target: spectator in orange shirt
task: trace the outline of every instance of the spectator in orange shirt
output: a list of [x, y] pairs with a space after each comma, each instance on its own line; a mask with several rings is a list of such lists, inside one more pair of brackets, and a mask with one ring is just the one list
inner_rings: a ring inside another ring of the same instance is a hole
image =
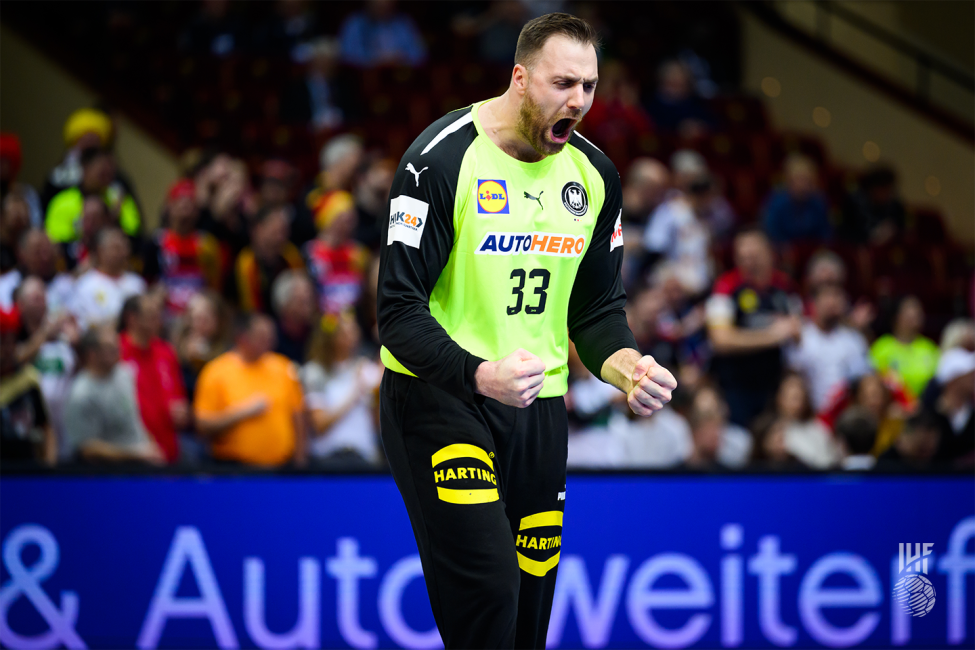
[[251, 312], [240, 316], [235, 325], [235, 347], [207, 364], [200, 374], [196, 389], [194, 408], [198, 432], [210, 441], [211, 456], [218, 461], [263, 466], [281, 466], [291, 461], [304, 463], [306, 438], [303, 409], [303, 394], [295, 365], [285, 357], [271, 352], [275, 343], [274, 323], [269, 317]]

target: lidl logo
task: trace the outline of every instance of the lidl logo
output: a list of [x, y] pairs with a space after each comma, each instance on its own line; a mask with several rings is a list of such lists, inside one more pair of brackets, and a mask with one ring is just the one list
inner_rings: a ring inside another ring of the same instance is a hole
[[477, 192], [478, 210], [478, 214], [509, 214], [508, 199], [508, 194], [505, 180], [479, 180]]

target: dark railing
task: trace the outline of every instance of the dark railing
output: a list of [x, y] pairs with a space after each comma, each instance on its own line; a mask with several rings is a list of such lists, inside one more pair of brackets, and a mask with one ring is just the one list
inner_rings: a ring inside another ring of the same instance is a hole
[[[975, 124], [971, 113], [967, 112], [964, 116], [940, 103], [933, 101], [931, 75], [937, 75], [959, 87], [962, 91], [975, 94], [975, 76], [944, 58], [926, 50], [857, 13], [830, 0], [817, 0], [814, 5], [816, 9], [815, 26], [810, 29], [802, 27], [782, 14], [779, 1], [765, 0], [760, 2], [739, 1], [738, 6], [752, 14], [766, 25], [803, 47], [951, 131], [968, 142], [975, 144]], [[832, 39], [832, 22], [834, 18], [914, 62], [917, 67], [916, 80], [912, 87], [879, 72], [840, 50]]]
[[929, 99], [930, 87], [930, 76], [932, 72], [939, 74], [970, 92], [975, 93], [975, 76], [953, 63], [927, 51], [859, 14], [831, 0], [817, 0], [815, 4], [817, 12], [817, 22], [822, 40], [830, 42], [830, 16], [837, 18], [902, 54], [914, 60], [917, 67], [917, 77], [915, 92], [920, 99]]

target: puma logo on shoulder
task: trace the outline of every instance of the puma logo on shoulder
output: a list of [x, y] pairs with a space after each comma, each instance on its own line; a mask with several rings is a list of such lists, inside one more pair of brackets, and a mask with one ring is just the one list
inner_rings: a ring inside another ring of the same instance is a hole
[[408, 163], [405, 169], [414, 175], [417, 187], [419, 187], [419, 179], [420, 175], [430, 167], [425, 167], [421, 170], [417, 171], [412, 164], [413, 163]]

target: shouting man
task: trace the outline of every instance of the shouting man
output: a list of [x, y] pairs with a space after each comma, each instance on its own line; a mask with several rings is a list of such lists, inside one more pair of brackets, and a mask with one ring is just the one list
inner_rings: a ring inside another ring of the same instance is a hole
[[412, 522], [434, 615], [446, 648], [544, 647], [560, 553], [566, 477], [567, 419], [563, 396], [567, 390], [569, 337], [573, 340], [584, 363], [596, 376], [626, 392], [631, 410], [645, 417], [664, 406], [677, 384], [670, 372], [639, 352], [625, 319], [622, 280], [621, 188], [617, 170], [605, 155], [574, 130], [592, 104], [597, 78], [597, 36], [589, 24], [571, 15], [554, 12], [528, 22], [519, 36], [510, 86], [503, 95], [448, 114], [426, 129], [408, 150], [397, 169], [382, 241], [378, 312], [385, 375], [381, 390], [381, 430], [387, 457]]

